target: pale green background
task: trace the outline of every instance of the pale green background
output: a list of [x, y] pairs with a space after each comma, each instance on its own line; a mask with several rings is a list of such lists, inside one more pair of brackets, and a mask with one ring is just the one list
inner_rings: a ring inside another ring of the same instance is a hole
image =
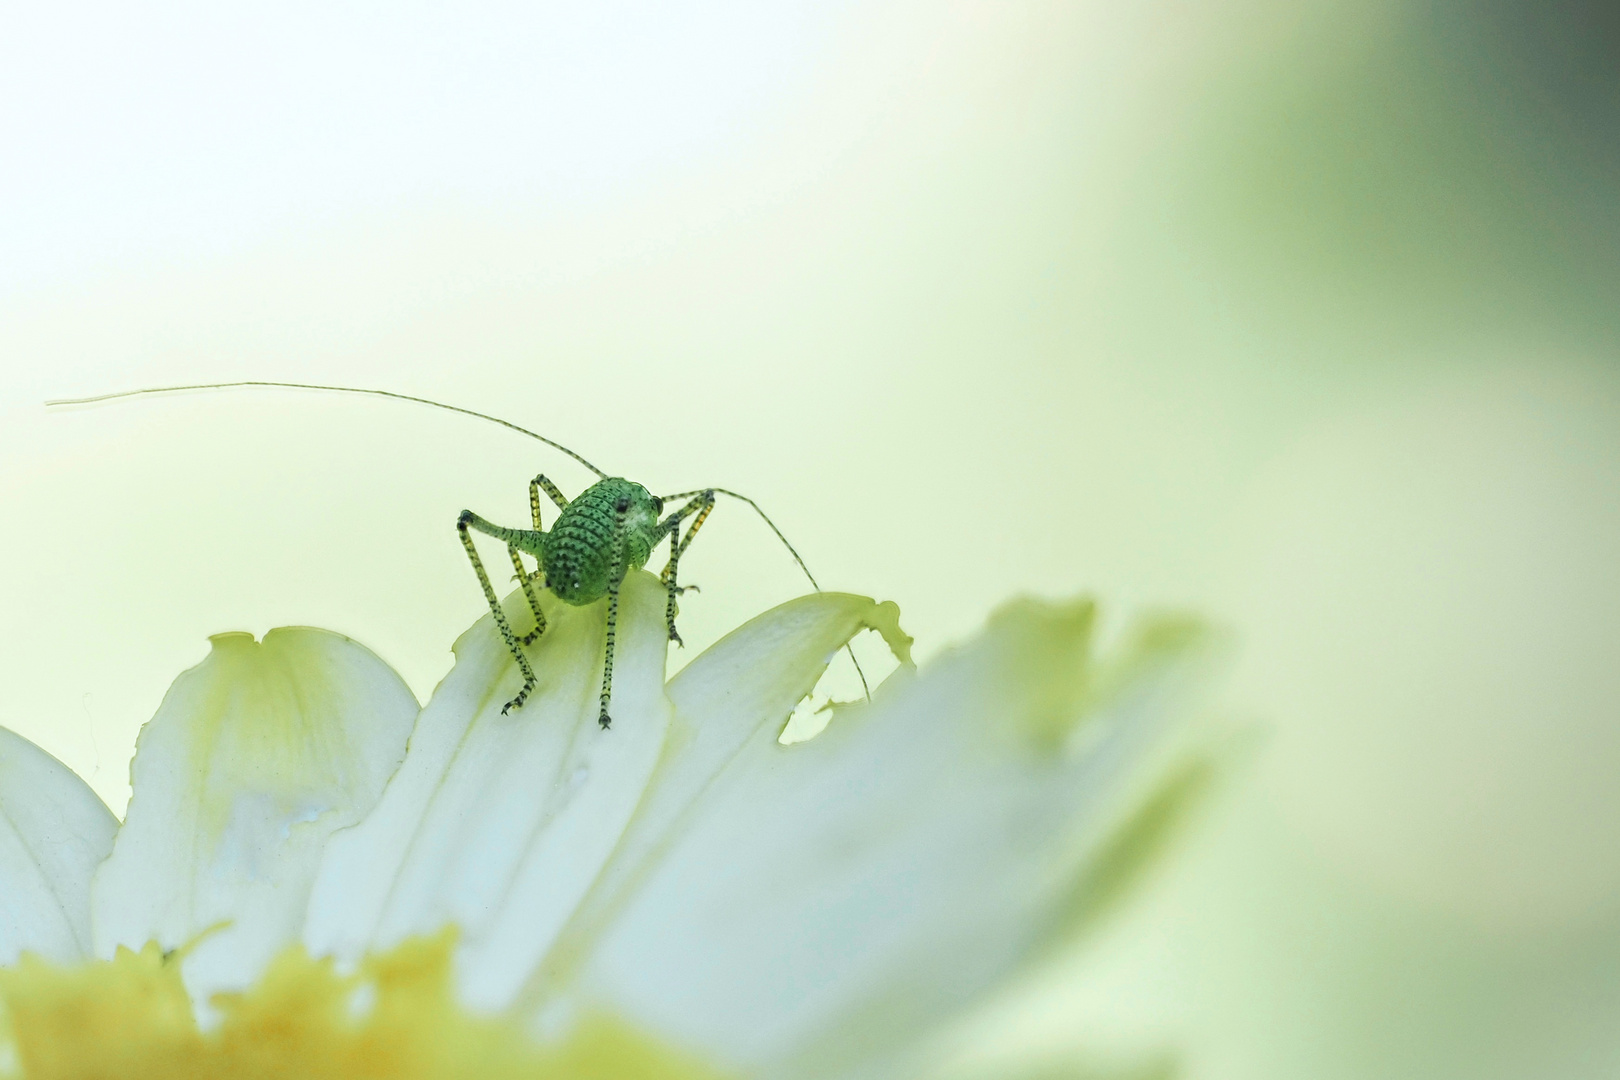
[[[179, 381], [251, 377], [354, 382], [444, 398], [534, 427], [659, 490], [719, 482], [756, 496], [829, 586], [897, 599], [926, 659], [1015, 593], [1100, 595], [1114, 627], [1145, 607], [1195, 608], [1229, 627], [1237, 646], [1215, 712], [1267, 732], [1259, 750], [1123, 919], [981, 1022], [963, 1062], [1084, 1049], [1106, 1063], [1173, 1046], [1190, 1078], [1609, 1077], [1620, 1062], [1620, 379], [1616, 379], [1617, 100], [1600, 5], [1543, 7], [1306, 3], [882, 3], [601, 5], [586, 14], [488, 7], [125, 12], [94, 5], [21, 15], [1, 46], [0, 407], [0, 720], [66, 761], [120, 810], [135, 731], [214, 632], [302, 622], [345, 631], [377, 650], [424, 696], [449, 665], [448, 644], [483, 608], [450, 526], [461, 507], [520, 522], [535, 470], [577, 491], [583, 471], [505, 432], [410, 406], [279, 393], [180, 398], [46, 415], [44, 398]], [[799, 588], [791, 563], [743, 507], [724, 505], [682, 569], [706, 591], [686, 601], [682, 628], [694, 648]]]

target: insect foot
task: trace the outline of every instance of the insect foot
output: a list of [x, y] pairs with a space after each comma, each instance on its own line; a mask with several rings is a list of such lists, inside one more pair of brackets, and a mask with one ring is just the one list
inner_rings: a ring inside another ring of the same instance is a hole
[[516, 696], [502, 707], [501, 714], [505, 717], [512, 709], [521, 709], [535, 683], [531, 681], [525, 684]]

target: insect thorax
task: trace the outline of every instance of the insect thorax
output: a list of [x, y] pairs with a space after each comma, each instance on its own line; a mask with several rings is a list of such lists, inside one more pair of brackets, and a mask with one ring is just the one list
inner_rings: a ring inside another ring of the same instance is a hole
[[[596, 483], [571, 501], [545, 536], [543, 561], [547, 585], [561, 600], [576, 605], [590, 604], [605, 595], [611, 582], [620, 580], [628, 570], [641, 568], [648, 559], [656, 534], [657, 516], [652, 496], [642, 485], [620, 478], [607, 478]], [[620, 557], [614, 560], [616, 546]]]

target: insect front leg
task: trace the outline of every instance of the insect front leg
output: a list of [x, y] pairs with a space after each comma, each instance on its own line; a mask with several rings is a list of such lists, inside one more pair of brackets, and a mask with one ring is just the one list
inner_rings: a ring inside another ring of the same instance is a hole
[[502, 708], [503, 715], [513, 708], [520, 708], [537, 683], [535, 674], [521, 646], [513, 634], [469, 533], [469, 528], [474, 527], [486, 533], [493, 533], [499, 529], [465, 509], [458, 519], [456, 526], [460, 538], [491, 609], [494, 620], [524, 678], [523, 686], [517, 695]]
[[609, 603], [606, 621], [606, 637], [603, 678], [600, 694], [599, 725], [604, 730], [611, 726], [611, 718], [608, 711], [611, 697], [612, 680], [616, 635], [616, 625], [621, 581], [615, 581], [609, 585]]
[[[696, 585], [682, 587], [678, 583], [678, 561], [715, 505], [715, 492], [706, 490], [660, 523], [660, 529], [668, 532], [670, 539], [670, 558], [660, 575], [660, 580], [665, 584], [667, 593], [666, 610], [666, 622], [669, 639], [684, 649], [684, 643], [676, 630], [675, 621], [676, 598], [688, 590], [699, 591]], [[681, 521], [695, 511], [697, 515], [682, 540], [680, 533]]]
[[618, 516], [613, 535], [612, 561], [610, 565], [616, 568], [616, 576], [610, 577], [608, 588], [609, 603], [606, 619], [603, 676], [599, 701], [599, 726], [606, 731], [611, 725], [609, 710], [616, 639], [616, 631], [619, 594], [624, 575], [624, 539], [626, 504], [621, 502], [618, 508]]

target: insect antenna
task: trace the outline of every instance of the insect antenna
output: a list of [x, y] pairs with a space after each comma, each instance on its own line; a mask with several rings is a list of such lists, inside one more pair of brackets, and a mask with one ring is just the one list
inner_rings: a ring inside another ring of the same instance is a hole
[[[756, 502], [743, 494], [721, 488], [715, 487], [699, 489], [662, 496], [665, 501], [673, 501], [711, 491], [719, 494], [723, 494], [747, 504], [754, 510], [782, 543], [817, 593], [822, 590], [805, 562], [780, 529]], [[867, 699], [871, 698], [869, 686], [863, 671], [850, 645], [846, 644], [845, 649], [853, 663]]]
[[[46, 407], [84, 405], [152, 394], [248, 387], [301, 389], [374, 396], [416, 403], [488, 421], [539, 441], [569, 456], [601, 478], [608, 475], [581, 455], [560, 443], [509, 421], [488, 414], [422, 397], [382, 389], [266, 380], [241, 380], [215, 383], [178, 385], [144, 388], [79, 398], [47, 400]], [[822, 591], [805, 562], [780, 529], [754, 500], [742, 494], [722, 488], [706, 488], [663, 497], [669, 501], [710, 491], [743, 501], [754, 510], [783, 544], [815, 590]], [[850, 646], [844, 647], [853, 662], [866, 696], [870, 701], [870, 690], [864, 673]]]
[[553, 440], [513, 423], [491, 415], [421, 397], [381, 389], [261, 380], [244, 380], [220, 383], [180, 385], [137, 389], [81, 398], [48, 400], [46, 407], [89, 404], [144, 395], [197, 390], [209, 390], [242, 387], [266, 387], [304, 389], [376, 396], [418, 403], [488, 421], [540, 441], [571, 457], [601, 478], [606, 478], [607, 474], [575, 451]]

